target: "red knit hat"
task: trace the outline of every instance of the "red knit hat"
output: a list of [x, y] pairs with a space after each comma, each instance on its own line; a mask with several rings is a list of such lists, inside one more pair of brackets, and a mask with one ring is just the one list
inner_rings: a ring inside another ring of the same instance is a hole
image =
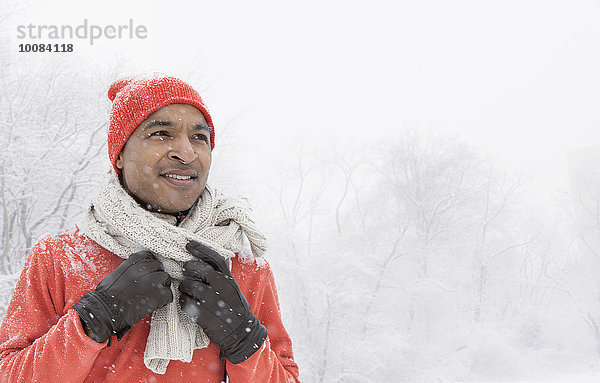
[[110, 114], [110, 124], [108, 134], [108, 152], [110, 161], [118, 175], [120, 171], [116, 166], [117, 158], [129, 137], [138, 126], [152, 113], [164, 106], [175, 103], [183, 103], [191, 105], [200, 110], [211, 128], [210, 141], [212, 150], [215, 144], [214, 128], [211, 116], [199, 94], [188, 84], [176, 78], [157, 73], [147, 76], [140, 76], [123, 78], [116, 81], [111, 85], [108, 91], [108, 97], [113, 102]]

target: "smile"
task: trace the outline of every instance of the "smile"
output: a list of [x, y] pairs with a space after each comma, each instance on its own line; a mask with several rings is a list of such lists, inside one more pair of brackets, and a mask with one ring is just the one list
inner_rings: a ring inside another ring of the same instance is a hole
[[164, 174], [165, 177], [169, 177], [174, 179], [183, 180], [188, 180], [193, 178], [195, 177], [189, 176], [185, 176], [173, 174]]
[[198, 174], [192, 171], [182, 171], [172, 170], [161, 174], [162, 178], [170, 185], [178, 188], [190, 188], [196, 186], [196, 181]]

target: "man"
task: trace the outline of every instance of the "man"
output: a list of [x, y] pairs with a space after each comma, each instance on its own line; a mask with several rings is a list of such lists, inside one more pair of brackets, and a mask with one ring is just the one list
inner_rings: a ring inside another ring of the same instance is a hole
[[220, 382], [226, 374], [231, 382], [292, 382], [298, 380], [298, 368], [293, 359], [290, 339], [282, 323], [273, 276], [267, 263], [260, 258], [266, 248], [265, 239], [251, 218], [249, 209], [239, 200], [226, 197], [206, 184], [215, 142], [215, 133], [211, 117], [198, 93], [179, 78], [158, 75], [121, 79], [111, 85], [108, 94], [112, 104], [108, 137], [109, 156], [114, 172], [95, 198], [88, 212], [86, 228], [42, 239], [30, 252], [0, 330], [0, 382]]

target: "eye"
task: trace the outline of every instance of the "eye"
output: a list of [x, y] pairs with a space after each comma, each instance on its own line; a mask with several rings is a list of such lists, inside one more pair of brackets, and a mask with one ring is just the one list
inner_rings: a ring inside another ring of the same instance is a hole
[[156, 131], [148, 134], [149, 137], [153, 136], [157, 136], [168, 137], [169, 135], [170, 134], [166, 131], [162, 130], [158, 131]]
[[208, 138], [206, 134], [200, 133], [198, 134], [196, 134], [192, 137], [195, 139], [201, 140], [207, 142], [208, 142]]

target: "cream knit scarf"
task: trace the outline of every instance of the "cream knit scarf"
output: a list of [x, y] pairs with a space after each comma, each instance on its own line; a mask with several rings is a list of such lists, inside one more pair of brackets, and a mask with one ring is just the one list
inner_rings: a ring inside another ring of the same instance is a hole
[[125, 259], [132, 253], [142, 250], [148, 250], [155, 253], [173, 279], [171, 286], [174, 297], [173, 302], [153, 313], [144, 356], [145, 365], [154, 372], [164, 374], [170, 360], [191, 361], [193, 350], [206, 347], [209, 343], [208, 337], [179, 307], [178, 281], [183, 278], [181, 271], [182, 263], [193, 258], [184, 246], [191, 240], [203, 243], [225, 257], [229, 261], [238, 252], [251, 251], [254, 256], [262, 256], [266, 249], [266, 240], [250, 216], [250, 210], [244, 200], [227, 197], [207, 185], [199, 200], [179, 226], [175, 226], [176, 220], [174, 216], [146, 211], [122, 188], [115, 173], [111, 171], [108, 184], [100, 190], [90, 206], [87, 216], [87, 227], [82, 232], [108, 250]]

